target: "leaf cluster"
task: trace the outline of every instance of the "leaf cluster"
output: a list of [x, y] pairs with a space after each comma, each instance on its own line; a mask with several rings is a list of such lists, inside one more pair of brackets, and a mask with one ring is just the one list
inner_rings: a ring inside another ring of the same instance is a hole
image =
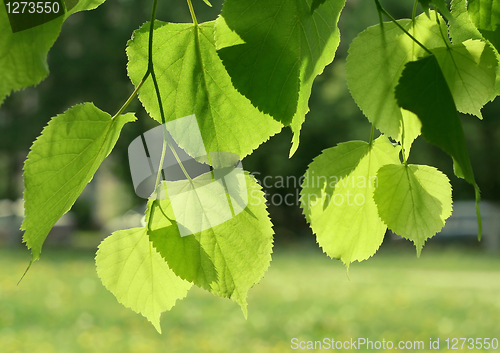
[[[155, 19], [158, 0], [154, 0], [151, 20], [135, 31], [127, 45], [128, 75], [136, 89], [113, 117], [90, 103], [80, 104], [53, 118], [32, 146], [24, 167], [25, 193], [24, 241], [37, 261], [47, 234], [60, 217], [69, 210], [114, 146], [124, 125], [135, 120], [133, 113], [122, 114], [136, 95], [151, 118], [163, 124], [188, 116], [195, 116], [207, 154], [230, 152], [243, 159], [286, 126], [293, 132], [290, 156], [299, 148], [301, 127], [307, 114], [313, 82], [333, 60], [341, 38], [337, 24], [346, 0], [283, 1], [279, 0], [226, 0], [218, 19], [199, 24], [190, 0], [186, 0], [194, 23], [165, 23]], [[420, 135], [453, 158], [455, 174], [475, 187], [477, 205], [480, 193], [471, 166], [459, 113], [481, 116], [481, 108], [500, 93], [500, 5], [493, 0], [453, 0], [450, 11], [443, 0], [417, 0], [425, 12], [410, 19], [395, 19], [375, 0], [380, 15], [390, 19], [363, 31], [350, 45], [346, 66], [348, 87], [352, 96], [373, 127], [369, 141], [349, 141], [325, 150], [311, 162], [302, 183], [301, 208], [326, 255], [349, 264], [375, 255], [388, 229], [414, 242], [418, 256], [427, 240], [439, 232], [452, 212], [452, 189], [448, 177], [432, 166], [408, 164], [412, 144]], [[98, 276], [119, 302], [148, 318], [160, 332], [160, 315], [185, 296], [193, 284], [216, 295], [234, 300], [247, 316], [247, 294], [269, 268], [273, 243], [273, 230], [262, 191], [256, 180], [247, 173], [242, 176], [243, 193], [250, 202], [238, 212], [231, 206], [232, 218], [214, 226], [210, 223], [222, 213], [218, 199], [230, 200], [229, 194], [206, 187], [215, 180], [213, 171], [173, 183], [183, 196], [168, 193], [159, 164], [154, 192], [148, 202], [143, 227], [114, 232], [100, 244], [96, 259]], [[58, 35], [65, 19], [74, 12], [96, 8], [103, 0], [81, 0], [62, 17], [35, 28], [11, 34], [5, 9], [0, 6], [0, 49], [0, 103], [12, 91], [37, 84], [49, 74], [45, 57]], [[199, 156], [187, 137], [179, 133], [173, 139], [188, 155]], [[184, 205], [181, 213], [174, 212], [173, 203]], [[198, 230], [194, 234], [184, 231], [195, 223]], [[165, 134], [162, 156], [170, 142]], [[481, 237], [481, 221], [478, 208], [478, 232]], [[201, 200], [214, 200], [209, 208]], [[206, 161], [213, 169], [215, 161]]]

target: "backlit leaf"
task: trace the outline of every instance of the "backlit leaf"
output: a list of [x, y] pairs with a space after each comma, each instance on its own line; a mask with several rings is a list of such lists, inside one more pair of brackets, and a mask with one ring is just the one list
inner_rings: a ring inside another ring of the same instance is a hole
[[159, 333], [161, 333], [160, 318], [161, 313], [172, 308], [178, 299], [185, 297], [192, 284], [176, 276], [155, 249], [149, 239], [145, 228], [134, 228], [115, 232], [100, 243], [96, 256], [97, 273], [103, 284], [108, 290], [112, 292], [120, 303], [145, 317], [152, 323]]
[[326, 66], [333, 61], [340, 39], [337, 23], [346, 0], [306, 1], [261, 0], [229, 0], [224, 3], [223, 12], [216, 22], [216, 41], [218, 53], [231, 77], [234, 86], [262, 111], [269, 114], [285, 125], [290, 125], [294, 134], [293, 143], [291, 156], [298, 146], [301, 126], [309, 109], [308, 104], [314, 79], [321, 74]]
[[[269, 219], [264, 197], [260, 187], [252, 176], [245, 175], [248, 194], [248, 206], [227, 221], [197, 233], [181, 237], [179, 231], [179, 225], [175, 219], [171, 201], [167, 194], [155, 200], [149, 200], [147, 216], [148, 232], [151, 240], [158, 251], [177, 275], [219, 296], [230, 298], [240, 305], [245, 316], [247, 315], [247, 294], [249, 289], [263, 277], [269, 266], [271, 259], [273, 236], [272, 224]], [[179, 187], [186, 189], [192, 189], [196, 184], [199, 200], [219, 197], [199, 189], [205, 182], [197, 183], [196, 179], [204, 179], [205, 174], [193, 180], [193, 186], [186, 180], [178, 181]], [[189, 217], [211, 219], [208, 215], [198, 213], [193, 204], [187, 203], [188, 207], [181, 211]], [[233, 209], [235, 204], [233, 199]]]
[[382, 135], [371, 144], [360, 141], [351, 141], [326, 150], [309, 165], [302, 187], [301, 196], [301, 207], [317, 238], [319, 244], [328, 256], [342, 260], [347, 267], [354, 261], [361, 261], [373, 256], [382, 243], [386, 229], [385, 225], [379, 217], [377, 208], [373, 199], [373, 193], [377, 184], [377, 172], [379, 168], [387, 164], [399, 163], [399, 148], [392, 145], [386, 137]]
[[[231, 80], [216, 52], [213, 36], [214, 22], [208, 22], [200, 25], [164, 23], [156, 20], [155, 25], [153, 49], [153, 60], [167, 122], [194, 114], [197, 119], [206, 151], [211, 152], [232, 152], [243, 158], [274, 134], [280, 131], [282, 126], [268, 115], [259, 112], [248, 99], [240, 95], [232, 85]], [[128, 74], [134, 84], [138, 85], [148, 67], [148, 52], [149, 22], [134, 33], [133, 39], [128, 43], [127, 52], [129, 58]], [[139, 91], [139, 98], [146, 109], [153, 118], [161, 122], [160, 112], [152, 80], [150, 76]], [[181, 146], [189, 153], [189, 146]]]
[[[467, 10], [467, 5], [466, 0], [452, 0], [452, 13], [456, 19], [455, 23], [450, 25], [450, 34], [454, 44], [459, 44], [470, 39], [477, 39], [485, 41], [489, 44], [495, 54], [498, 63], [500, 60], [500, 55], [497, 49], [489, 40], [485, 38], [481, 32], [476, 27], [471, 18], [471, 16]], [[496, 92], [491, 98], [492, 101], [500, 92], [500, 65], [497, 66], [496, 81]]]
[[[384, 24], [382, 29], [380, 25], [370, 27], [353, 40], [350, 46], [346, 64], [347, 82], [351, 93], [357, 104], [370, 121], [383, 133], [401, 142], [402, 138], [402, 119], [405, 118], [405, 148], [408, 152], [412, 142], [420, 133], [418, 119], [411, 112], [403, 115], [394, 95], [394, 91], [406, 63], [427, 55], [425, 51], [415, 43], [394, 24], [389, 22]], [[423, 14], [416, 18], [415, 26], [411, 20], [398, 20], [400, 24], [428, 48], [440, 47], [444, 45], [439, 28], [434, 18], [430, 19]], [[446, 34], [446, 27], [443, 22], [442, 29]]]
[[497, 0], [468, 0], [468, 11], [471, 19], [484, 38], [491, 42], [497, 50], [500, 50], [500, 2]]
[[31, 250], [35, 261], [39, 258], [42, 246], [49, 232], [60, 217], [70, 209], [87, 184], [91, 179], [104, 159], [108, 156], [115, 144], [125, 123], [136, 120], [133, 114], [121, 115], [113, 119], [110, 115], [98, 109], [91, 102], [80, 105], [74, 106], [63, 114], [54, 117], [44, 129], [41, 135], [33, 144], [24, 166], [24, 176], [25, 190], [24, 195], [25, 219], [20, 229], [25, 230], [23, 240]]
[[374, 198], [381, 218], [391, 231], [414, 242], [419, 256], [426, 240], [433, 236], [443, 228], [446, 219], [452, 214], [452, 190], [448, 178], [442, 173], [433, 167], [420, 165], [387, 165], [380, 168], [377, 174], [378, 184], [374, 194]]
[[468, 40], [460, 44], [456, 44], [449, 47], [436, 48], [432, 50], [438, 61], [444, 76], [447, 82], [455, 103], [458, 110], [463, 113], [476, 115], [477, 117], [482, 118], [480, 110], [491, 98], [495, 96], [496, 73], [498, 64], [495, 54], [488, 44], [482, 41], [476, 40]]
[[476, 202], [479, 228], [478, 233], [480, 239], [482, 228], [478, 205], [480, 196], [470, 161], [462, 125], [450, 90], [435, 55], [431, 55], [417, 61], [408, 63], [405, 68], [396, 90], [396, 97], [401, 107], [415, 113], [422, 122], [422, 135], [427, 141], [436, 145], [452, 157], [454, 162], [454, 171], [457, 176], [464, 179], [474, 186], [476, 194]]

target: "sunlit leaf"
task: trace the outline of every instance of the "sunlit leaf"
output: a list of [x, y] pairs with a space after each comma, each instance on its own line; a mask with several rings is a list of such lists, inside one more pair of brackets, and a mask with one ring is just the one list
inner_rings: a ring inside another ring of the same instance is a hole
[[[401, 142], [402, 138], [402, 120], [404, 117], [405, 135], [405, 149], [408, 153], [412, 142], [420, 133], [418, 119], [411, 113], [402, 114], [394, 95], [394, 91], [403, 70], [405, 64], [428, 54], [394, 24], [389, 22], [384, 24], [382, 29], [380, 25], [371, 26], [351, 42], [346, 64], [347, 82], [352, 96], [369, 121], [385, 134]], [[434, 18], [430, 19], [424, 14], [417, 17], [415, 24], [410, 20], [398, 20], [400, 24], [428, 48], [440, 47], [444, 45], [440, 30]], [[442, 24], [442, 29], [446, 34], [446, 26]]]
[[[148, 232], [151, 240], [158, 251], [177, 275], [219, 296], [230, 298], [240, 305], [245, 316], [247, 315], [247, 294], [249, 289], [263, 277], [270, 264], [273, 240], [273, 230], [267, 211], [264, 197], [260, 187], [252, 176], [245, 175], [248, 195], [248, 204], [243, 210], [227, 221], [197, 233], [181, 237], [179, 230], [180, 225], [175, 219], [172, 203], [168, 195], [164, 195], [155, 200], [149, 200], [147, 216]], [[213, 202], [221, 196], [201, 188], [208, 183], [202, 180], [208, 175], [202, 175], [191, 182], [187, 180], [177, 181], [178, 186], [177, 190], [183, 189], [184, 193], [169, 196], [173, 197], [185, 197], [187, 191], [195, 190], [200, 203], [204, 200]], [[210, 220], [210, 215], [198, 213], [200, 208], [191, 202], [186, 202], [185, 207], [180, 213], [193, 218]], [[232, 205], [235, 210], [238, 201], [233, 198]], [[204, 212], [218, 212], [206, 208]], [[167, 188], [167, 194], [171, 189]]]
[[420, 165], [399, 165], [387, 165], [380, 168], [377, 174], [378, 184], [374, 194], [374, 199], [382, 220], [393, 232], [414, 242], [419, 256], [426, 240], [433, 236], [443, 228], [446, 219], [452, 214], [452, 190], [448, 178], [442, 173], [433, 167]]
[[482, 119], [481, 108], [495, 96], [496, 73], [498, 64], [495, 54], [488, 44], [482, 41], [476, 40], [468, 40], [460, 44], [456, 44], [449, 47], [437, 48], [432, 50], [438, 61], [441, 69], [451, 92], [458, 111], [468, 114], [472, 114]]
[[99, 246], [96, 256], [97, 273], [103, 284], [108, 290], [112, 292], [120, 303], [145, 317], [152, 323], [159, 333], [161, 333], [160, 318], [161, 313], [172, 308], [178, 299], [185, 297], [192, 284], [176, 276], [155, 249], [149, 239], [145, 228], [134, 228], [115, 232], [104, 240]]
[[[467, 4], [466, 0], [452, 0], [452, 14], [456, 19], [455, 23], [450, 24], [449, 31], [454, 44], [459, 44], [470, 39], [486, 41], [494, 52], [498, 62], [500, 62], [500, 55], [497, 49], [489, 40], [484, 37], [482, 33], [478, 30], [473, 22], [469, 13], [467, 10]], [[493, 100], [500, 92], [500, 65], [497, 65], [496, 80], [496, 91], [490, 99]]]
[[454, 171], [457, 176], [464, 179], [475, 187], [479, 229], [478, 234], [480, 239], [482, 228], [478, 205], [480, 196], [470, 161], [462, 126], [451, 92], [435, 56], [432, 55], [407, 64], [396, 89], [396, 97], [401, 107], [415, 113], [422, 122], [422, 135], [427, 141], [436, 145], [452, 157], [454, 162]]
[[500, 2], [497, 0], [468, 0], [468, 11], [471, 19], [484, 38], [491, 42], [497, 50], [500, 50]]
[[25, 189], [24, 194], [25, 218], [21, 228], [24, 232], [23, 240], [32, 251], [34, 261], [39, 258], [42, 246], [49, 232], [60, 217], [66, 213], [72, 206], [87, 184], [93, 177], [99, 166], [112, 150], [118, 138], [122, 128], [125, 123], [136, 120], [133, 114], [121, 115], [113, 119], [110, 115], [98, 109], [91, 103], [75, 106], [64, 113], [53, 118], [44, 129], [41, 135], [33, 144], [24, 166], [24, 177]]
[[[166, 122], [194, 114], [198, 122], [206, 152], [232, 152], [243, 158], [274, 134], [280, 131], [282, 126], [268, 115], [262, 113], [256, 108], [232, 86], [231, 80], [216, 52], [213, 36], [214, 22], [208, 22], [200, 25], [164, 23], [156, 20], [155, 25], [153, 49], [153, 60], [165, 114]], [[128, 43], [127, 52], [129, 58], [128, 74], [134, 84], [138, 85], [148, 68], [148, 52], [149, 22], [134, 33], [133, 39]], [[156, 93], [150, 76], [139, 91], [139, 97], [145, 108], [154, 119], [161, 122], [161, 118]], [[189, 153], [189, 146], [181, 146]]]
[[377, 208], [373, 199], [373, 193], [377, 184], [377, 172], [383, 165], [398, 163], [399, 148], [392, 145], [383, 135], [371, 144], [360, 141], [351, 141], [326, 150], [309, 165], [302, 187], [301, 196], [301, 207], [317, 238], [319, 244], [328, 256], [339, 259], [347, 266], [354, 261], [361, 261], [373, 256], [382, 243], [386, 229], [385, 225], [379, 217]]
[[277, 120], [286, 125], [290, 125], [294, 133], [293, 144], [290, 154], [294, 153], [298, 146], [301, 126], [309, 109], [308, 104], [313, 82], [317, 75], [321, 74], [326, 66], [333, 61], [340, 39], [337, 23], [346, 0], [306, 1], [259, 0], [229, 0], [224, 3], [223, 11], [216, 22], [216, 41], [218, 53], [230, 75], [234, 86], [262, 111], [271, 115]]

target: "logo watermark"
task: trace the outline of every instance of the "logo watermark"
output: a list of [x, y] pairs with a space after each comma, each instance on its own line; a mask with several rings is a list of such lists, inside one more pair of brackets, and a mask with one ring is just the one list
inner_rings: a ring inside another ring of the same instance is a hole
[[[366, 201], [366, 193], [368, 189], [375, 189], [378, 185], [378, 178], [375, 176], [348, 176], [344, 177], [317, 175], [316, 173], [307, 171], [305, 175], [299, 177], [293, 176], [262, 176], [260, 172], [251, 172], [265, 192], [266, 205], [279, 206], [294, 206], [305, 205], [312, 208], [321, 202], [325, 205], [332, 204], [336, 206], [363, 206]], [[257, 206], [262, 202], [256, 190], [251, 192], [249, 204]], [[305, 187], [309, 192], [305, 195], [301, 195], [300, 190]]]
[[[148, 131], [135, 139], [129, 146], [129, 156], [130, 168], [135, 191], [138, 196], [143, 198], [168, 199], [173, 210], [178, 228], [182, 237], [203, 231], [224, 223], [239, 214], [248, 206], [248, 195], [246, 181], [241, 161], [236, 154], [224, 152], [208, 153], [205, 148], [195, 114], [163, 124]], [[161, 175], [162, 184], [156, 186], [157, 175]]]

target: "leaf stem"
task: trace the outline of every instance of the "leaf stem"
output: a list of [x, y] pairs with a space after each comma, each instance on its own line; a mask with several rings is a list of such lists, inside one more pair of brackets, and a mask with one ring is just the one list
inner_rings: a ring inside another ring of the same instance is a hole
[[379, 22], [382, 29], [383, 29], [384, 25], [383, 18], [383, 13], [380, 8], [378, 3], [377, 2], [376, 0], [375, 2], [379, 18]]
[[412, 21], [415, 25], [416, 15], [418, 3], [418, 0], [415, 0], [412, 14]]
[[187, 0], [188, 5], [194, 25], [197, 27], [198, 25], [198, 23], [191, 0]]
[[166, 179], [163, 171], [163, 165], [166, 153], [167, 146], [169, 146], [173, 154], [180, 166], [187, 179], [191, 181], [191, 179], [172, 145], [169, 140], [168, 133], [165, 124], [166, 122], [161, 95], [154, 69], [153, 58], [153, 43], [154, 25], [158, 0], [154, 0], [153, 5], [149, 35], [148, 56], [148, 69], [145, 75], [145, 79], [150, 73], [154, 86], [160, 112], [161, 120], [163, 127], [163, 141], [162, 152], [155, 185], [156, 190], [157, 190], [161, 177], [165, 180]]
[[123, 112], [128, 106], [135, 97], [140, 89], [144, 83], [146, 79], [149, 74], [145, 76], [138, 85], [133, 92], [119, 110], [112, 118], [113, 119], [117, 117], [119, 115], [123, 113]]
[[[159, 187], [160, 180], [162, 176], [163, 169], [163, 165], [166, 153], [166, 148], [168, 144], [166, 141], [165, 136], [165, 132], [164, 133], [164, 139], [162, 149], [161, 157], [158, 169], [158, 171], [155, 183], [155, 192], [156, 194], [155, 199], [158, 199]], [[165, 126], [164, 129], [165, 130]]]
[[432, 52], [427, 48], [419, 41], [405, 29], [383, 8], [379, 1], [380, 0], [375, 0], [377, 7], [378, 11], [382, 13], [387, 16], [390, 20], [417, 44], [424, 50], [429, 54], [432, 55]]
[[148, 68], [140, 83], [137, 86], [133, 92], [117, 113], [113, 117], [113, 119], [119, 115], [123, 113], [123, 112], [135, 97], [142, 86], [150, 74], [152, 70], [152, 45], [153, 37], [154, 23], [156, 15], [157, 6], [158, 0], [153, 0], [153, 4], [151, 16], [151, 23], [149, 35], [148, 59]]
[[151, 70], [152, 73], [153, 69], [153, 60], [152, 62], [153, 54], [152, 50], [153, 46], [153, 38], [154, 26], [156, 17], [156, 13], [158, 0], [153, 0], [153, 4], [151, 16], [149, 33], [148, 52], [148, 69], [145, 75], [148, 75]]

